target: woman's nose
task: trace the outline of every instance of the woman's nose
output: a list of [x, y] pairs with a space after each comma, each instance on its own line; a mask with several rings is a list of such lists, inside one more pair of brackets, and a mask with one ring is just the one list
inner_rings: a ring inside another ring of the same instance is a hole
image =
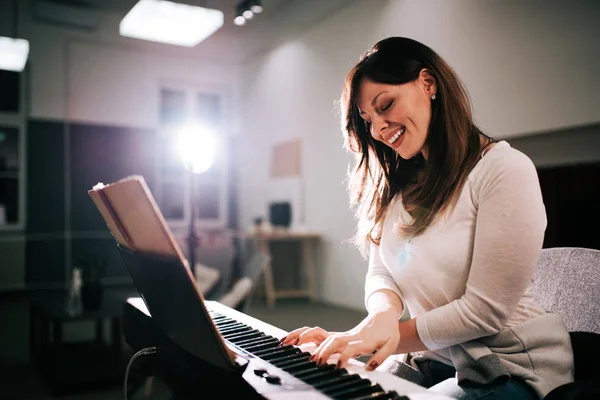
[[387, 126], [388, 125], [386, 121], [381, 118], [377, 118], [379, 119], [374, 119], [371, 124], [371, 135], [376, 138], [380, 139], [382, 136], [384, 130]]

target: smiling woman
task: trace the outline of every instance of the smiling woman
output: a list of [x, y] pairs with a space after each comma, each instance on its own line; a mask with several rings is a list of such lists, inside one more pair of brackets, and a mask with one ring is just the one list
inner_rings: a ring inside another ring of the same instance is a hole
[[[367, 368], [389, 371], [454, 398], [540, 399], [556, 387], [573, 380], [573, 357], [569, 336], [561, 318], [545, 312], [535, 301], [532, 286], [532, 274], [540, 256], [546, 223], [545, 211], [536, 170], [530, 159], [504, 141], [496, 142], [480, 130], [473, 121], [468, 95], [457, 75], [434, 50], [410, 38], [392, 37], [379, 41], [348, 73], [342, 93], [342, 127], [346, 140], [345, 145], [358, 156], [350, 177], [351, 200], [357, 208], [358, 227], [353, 241], [369, 259], [364, 296], [368, 316], [347, 332], [327, 332], [318, 327], [295, 329], [281, 341], [299, 345], [309, 342], [317, 343], [312, 359], [320, 364], [339, 353], [338, 366], [344, 367], [352, 356], [369, 355]], [[409, 354], [410, 364], [394, 364], [393, 354]], [[411, 319], [399, 321], [406, 308]]]

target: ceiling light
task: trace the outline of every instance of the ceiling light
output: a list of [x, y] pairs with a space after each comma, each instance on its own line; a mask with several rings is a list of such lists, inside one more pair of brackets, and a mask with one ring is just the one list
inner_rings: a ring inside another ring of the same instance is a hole
[[250, 3], [250, 9], [253, 13], [258, 14], [262, 12], [263, 10], [260, 0], [251, 0]]
[[123, 36], [189, 47], [195, 46], [221, 28], [223, 24], [223, 13], [219, 10], [177, 3], [164, 0], [140, 0], [120, 22], [119, 33]]
[[245, 10], [243, 13], [243, 17], [247, 19], [252, 19], [253, 17], [253, 12], [250, 10]]
[[28, 40], [0, 36], [0, 69], [20, 72], [24, 69], [29, 53], [29, 44]]
[[241, 26], [245, 24], [246, 20], [242, 15], [238, 15], [234, 20], [234, 24], [238, 26]]

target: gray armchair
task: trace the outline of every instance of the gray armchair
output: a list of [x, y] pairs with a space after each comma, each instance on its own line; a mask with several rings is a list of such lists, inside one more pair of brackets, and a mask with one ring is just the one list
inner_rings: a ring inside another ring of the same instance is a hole
[[537, 301], [544, 309], [561, 315], [570, 334], [573, 348], [575, 369], [575, 382], [556, 388], [545, 397], [546, 400], [567, 399], [600, 399], [600, 250], [571, 247], [543, 248], [533, 279]]

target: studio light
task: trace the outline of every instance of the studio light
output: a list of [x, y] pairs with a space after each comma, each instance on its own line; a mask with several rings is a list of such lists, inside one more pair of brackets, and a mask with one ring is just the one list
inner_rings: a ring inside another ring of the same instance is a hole
[[237, 3], [234, 24], [240, 26], [245, 25], [246, 21], [252, 19], [254, 15], [263, 12], [263, 8], [260, 0], [242, 0]]
[[224, 22], [223, 11], [162, 0], [140, 0], [121, 21], [119, 27], [119, 33], [123, 36], [189, 47], [195, 46], [221, 28]]
[[262, 12], [263, 10], [260, 0], [252, 0], [248, 3], [250, 3], [250, 9], [254, 14], [258, 14]]
[[13, 27], [14, 33], [14, 37], [10, 37], [0, 36], [0, 69], [17, 72], [21, 72], [25, 67], [29, 53], [29, 40], [18, 38], [18, 4], [17, 0], [13, 0], [13, 19], [14, 23]]
[[25, 67], [29, 52], [29, 43], [27, 40], [0, 36], [0, 69], [18, 72], [21, 72]]

